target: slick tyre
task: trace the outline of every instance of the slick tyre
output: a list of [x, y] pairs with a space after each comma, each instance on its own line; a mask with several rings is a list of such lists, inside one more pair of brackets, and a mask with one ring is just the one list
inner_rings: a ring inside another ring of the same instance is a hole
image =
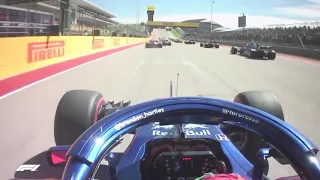
[[[284, 115], [283, 110], [281, 105], [274, 94], [268, 92], [258, 91], [246, 91], [248, 92], [243, 92], [237, 95], [234, 100], [236, 102], [250, 106], [259, 109], [275, 116], [284, 121]], [[269, 147], [265, 143], [261, 137], [249, 131], [243, 130], [246, 131], [246, 136], [244, 144], [244, 145], [241, 150], [240, 150], [243, 154], [251, 163], [255, 163], [258, 150], [264, 147]], [[269, 163], [266, 168], [264, 174], [267, 175], [268, 173], [269, 167]]]
[[267, 57], [269, 60], [274, 60], [276, 57], [276, 53], [269, 53]]
[[86, 130], [103, 117], [101, 113], [101, 109], [105, 102], [103, 96], [99, 93], [94, 91], [84, 90], [71, 90], [64, 94], [59, 103], [56, 112], [54, 122], [54, 134], [56, 145], [70, 145], [74, 143], [80, 135], [84, 133]]
[[260, 91], [248, 91], [240, 93], [235, 97], [234, 101], [243, 104], [262, 110], [271, 114], [277, 117], [282, 120], [284, 120], [284, 115], [282, 107], [280, 103], [274, 94], [268, 92]]
[[248, 56], [249, 59], [256, 59], [257, 57], [257, 53], [250, 50]]
[[237, 48], [233, 47], [232, 47], [230, 51], [231, 54], [237, 54]]

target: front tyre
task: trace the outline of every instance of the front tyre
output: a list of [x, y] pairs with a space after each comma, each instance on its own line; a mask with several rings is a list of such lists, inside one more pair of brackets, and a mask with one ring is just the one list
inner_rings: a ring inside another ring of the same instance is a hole
[[[280, 103], [274, 94], [268, 92], [258, 91], [248, 91], [240, 93], [234, 98], [235, 103], [236, 102], [253, 107], [259, 109], [275, 116], [284, 121], [284, 115], [282, 107]], [[256, 160], [256, 155], [259, 149], [260, 149], [264, 147], [268, 147], [268, 146], [260, 136], [250, 131], [245, 130], [243, 129], [247, 135], [246, 134], [245, 143], [247, 144], [244, 144], [242, 149], [239, 149], [242, 153], [250, 162], [254, 164]], [[269, 167], [269, 165], [267, 165], [264, 174], [267, 175]], [[236, 128], [239, 130], [238, 126]], [[273, 157], [276, 158], [277, 160], [277, 157]]]
[[101, 111], [102, 107], [105, 103], [103, 96], [99, 93], [94, 91], [84, 90], [71, 90], [64, 94], [59, 103], [56, 110], [54, 122], [54, 134], [56, 145], [70, 145], [74, 143], [81, 134], [82, 134], [90, 127], [99, 120], [104, 117]]
[[237, 54], [237, 48], [233, 47], [232, 47], [230, 51], [231, 54]]
[[267, 58], [270, 60], [274, 60], [276, 57], [276, 53], [268, 53]]
[[255, 59], [255, 53], [250, 50], [248, 53], [248, 56], [247, 57], [251, 59]]

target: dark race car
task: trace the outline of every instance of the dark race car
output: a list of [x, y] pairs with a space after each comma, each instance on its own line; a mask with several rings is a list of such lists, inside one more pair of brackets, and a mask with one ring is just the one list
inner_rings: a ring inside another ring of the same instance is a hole
[[163, 46], [171, 46], [171, 41], [170, 41], [167, 39], [161, 39], [160, 42], [161, 42]]
[[162, 48], [162, 46], [163, 46], [161, 42], [157, 40], [151, 40], [145, 44], [145, 48]]
[[178, 43], [182, 43], [182, 40], [179, 39], [169, 38], [172, 42]]
[[201, 41], [200, 46], [200, 47], [209, 48], [219, 48], [219, 43], [213, 42], [208, 42], [202, 43]]
[[171, 42], [168, 40], [162, 40], [163, 47], [164, 46], [171, 46]]
[[233, 46], [230, 51], [231, 54], [237, 54], [253, 59], [265, 59], [274, 60], [276, 57], [276, 53], [272, 48], [272, 46], [268, 45], [260, 45], [256, 43], [249, 43], [251, 44], [246, 44], [246, 45], [240, 48], [240, 47]]
[[184, 44], [195, 44], [195, 41], [191, 40], [186, 40], [185, 39]]

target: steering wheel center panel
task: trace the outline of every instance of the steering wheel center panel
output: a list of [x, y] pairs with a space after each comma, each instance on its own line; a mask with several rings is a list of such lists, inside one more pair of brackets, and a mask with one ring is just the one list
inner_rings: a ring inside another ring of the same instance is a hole
[[[224, 133], [220, 129], [218, 125], [192, 124], [182, 124], [182, 129], [185, 134], [184, 139], [179, 139], [179, 125], [161, 125], [158, 123], [153, 123], [142, 126], [138, 129], [134, 139], [116, 168], [117, 179], [126, 179], [128, 174], [136, 179], [141, 179], [145, 180], [152, 179], [177, 179], [181, 178], [190, 179], [201, 176], [203, 174], [209, 172], [217, 173], [236, 172], [246, 177], [248, 171], [253, 167], [242, 154], [237, 151], [235, 147]], [[140, 171], [137, 170], [140, 164]], [[240, 166], [240, 164], [245, 164], [245, 166]], [[185, 116], [189, 118], [190, 116]]]

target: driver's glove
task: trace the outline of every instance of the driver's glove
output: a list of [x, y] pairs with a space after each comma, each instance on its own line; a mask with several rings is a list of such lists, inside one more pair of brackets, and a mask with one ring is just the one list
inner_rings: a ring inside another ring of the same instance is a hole
[[239, 175], [234, 173], [232, 174], [219, 174], [207, 173], [203, 175], [203, 176], [196, 179], [194, 180], [247, 180], [247, 179], [242, 177]]

